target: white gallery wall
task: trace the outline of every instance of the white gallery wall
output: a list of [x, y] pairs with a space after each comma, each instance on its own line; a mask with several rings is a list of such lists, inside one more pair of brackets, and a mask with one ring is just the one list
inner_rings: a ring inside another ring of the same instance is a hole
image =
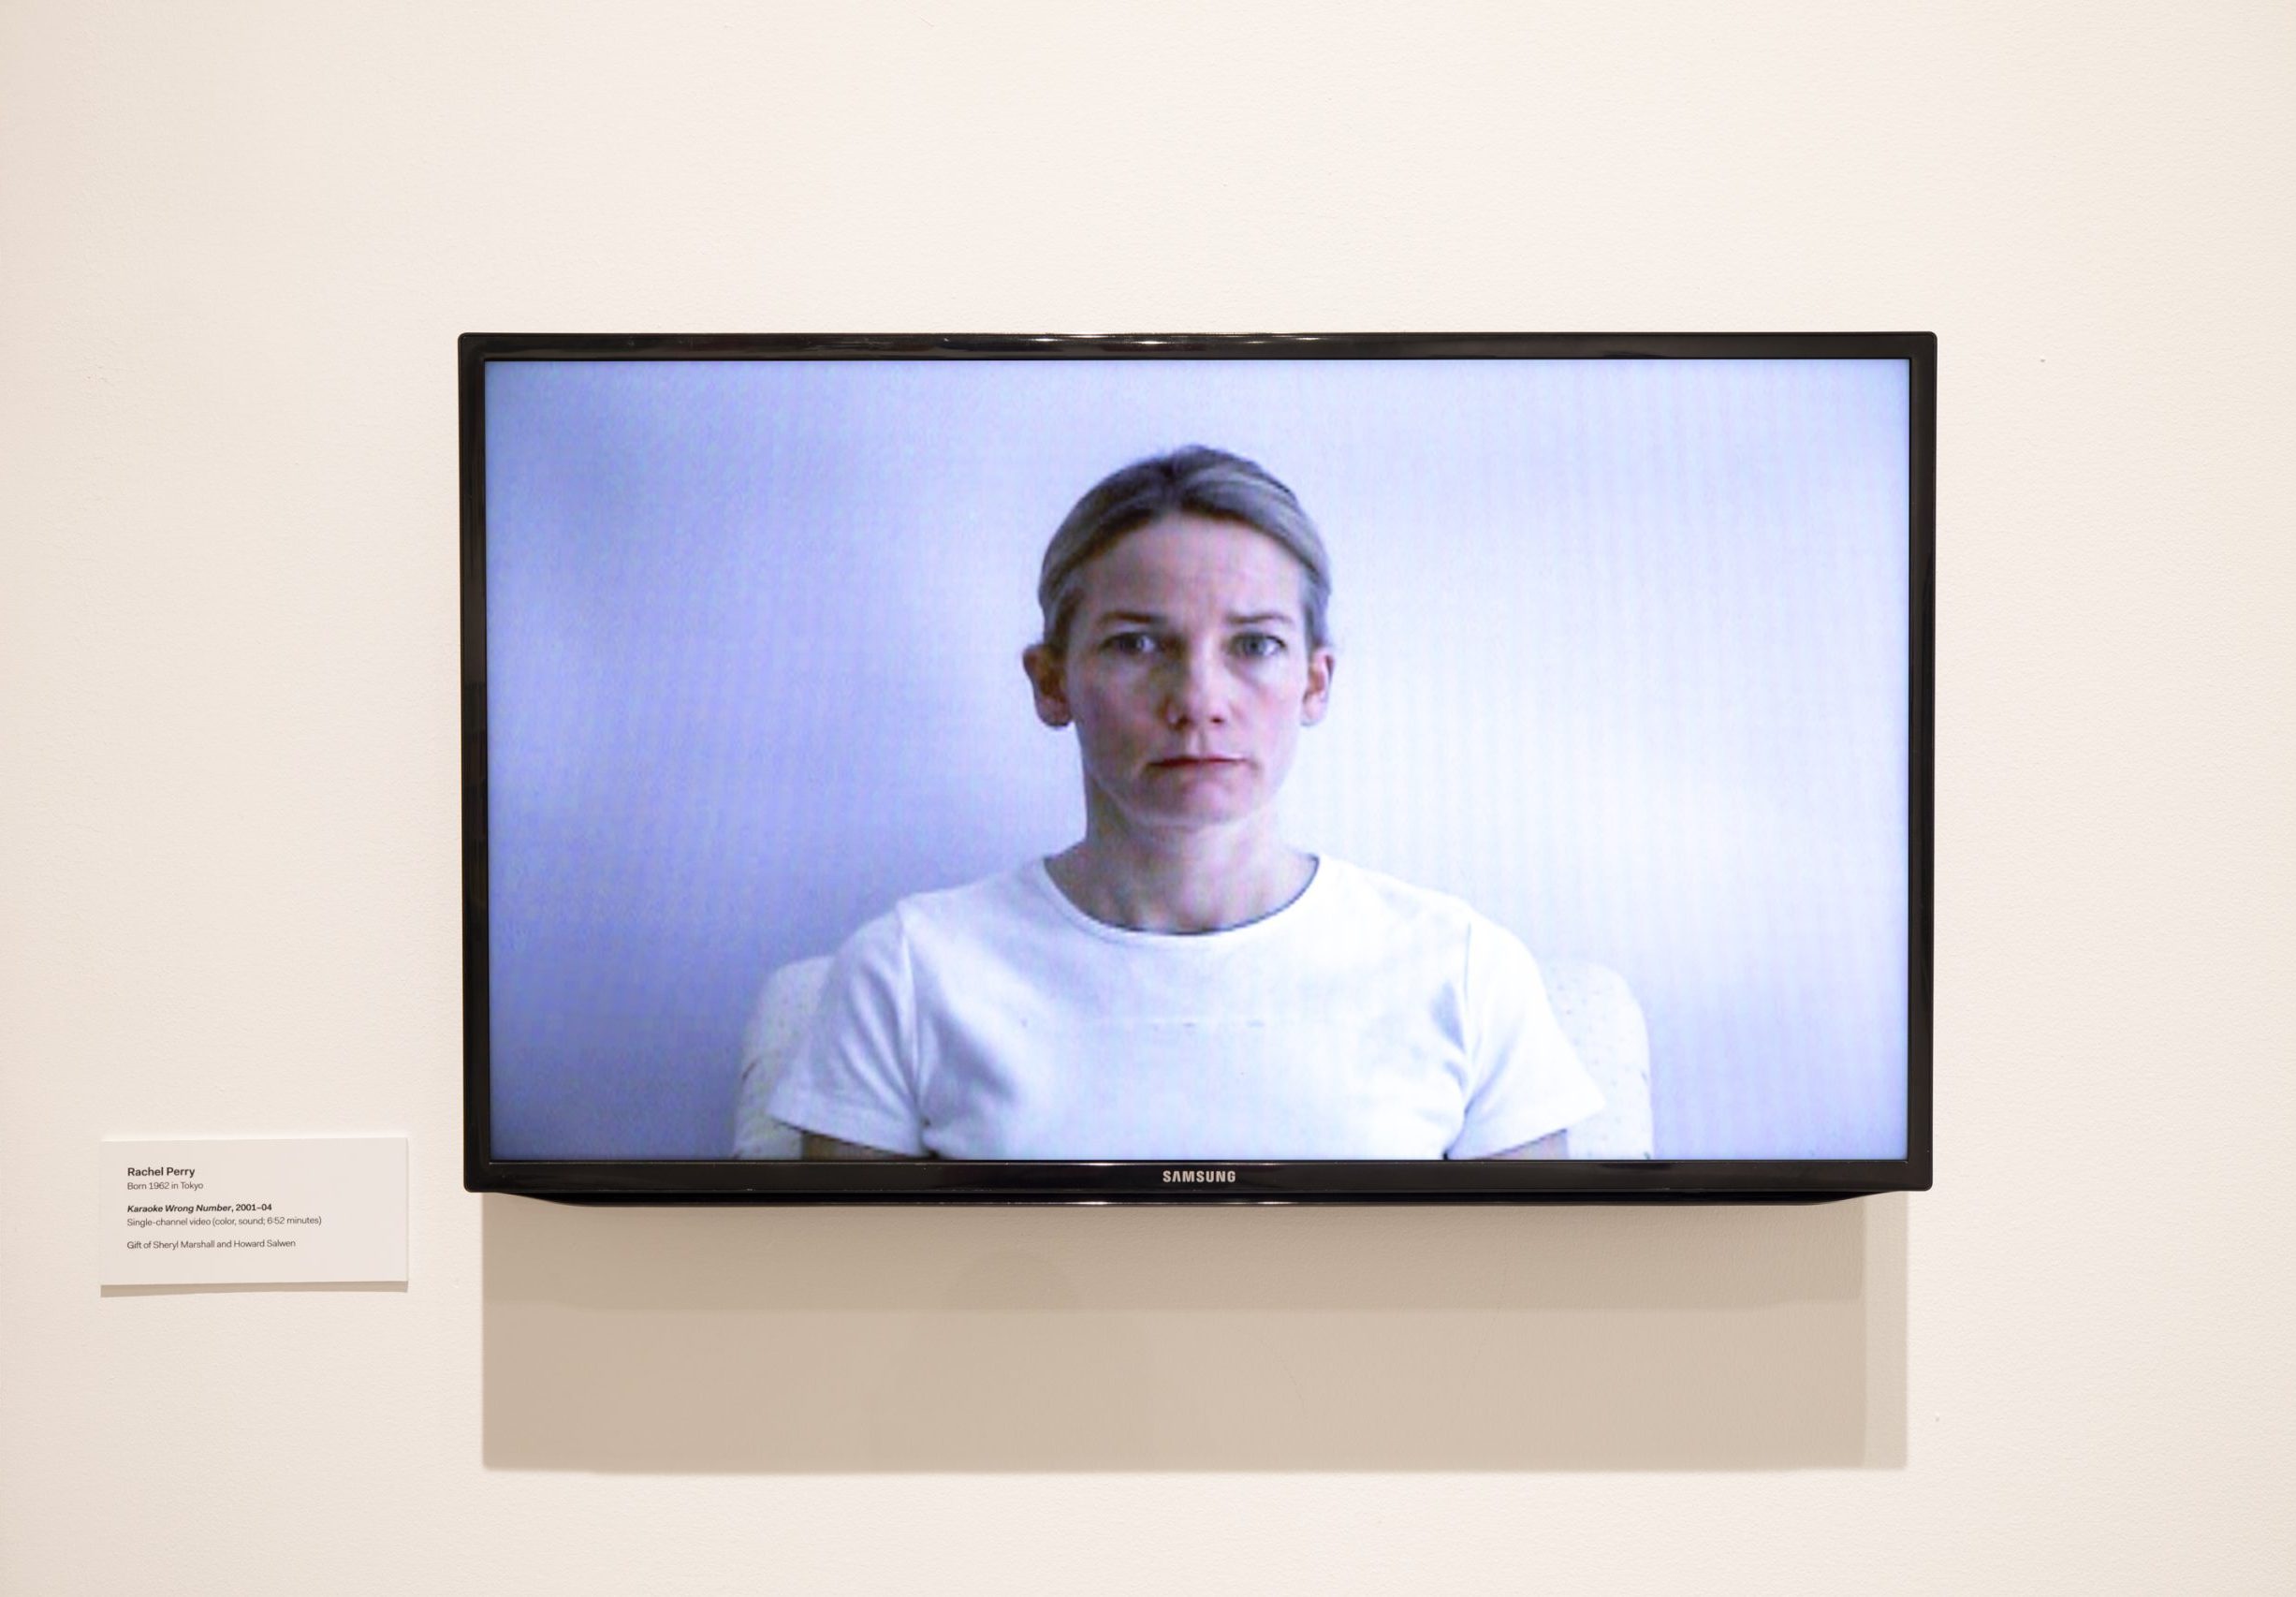
[[[0, 1592], [1475, 1590], [2275, 1591], [2296, 1565], [2296, 1380], [2286, 1354], [2296, 1229], [2277, 1167], [2296, 1125], [2296, 385], [2290, 384], [2296, 14], [2284, 5], [1525, 5], [306, 6], [0, 2]], [[1930, 329], [1940, 336], [1936, 1191], [1810, 1209], [920, 1212], [578, 1210], [461, 1193], [455, 335], [464, 330], [1016, 330]], [[411, 1282], [393, 1290], [99, 1291], [93, 1245], [98, 1137], [389, 1132], [412, 1137]]]

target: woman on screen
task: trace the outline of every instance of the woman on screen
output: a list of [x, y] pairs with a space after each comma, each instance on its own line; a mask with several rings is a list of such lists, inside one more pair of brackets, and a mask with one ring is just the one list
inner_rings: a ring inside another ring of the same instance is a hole
[[856, 934], [838, 954], [812, 1029], [768, 1101], [773, 1117], [803, 1132], [806, 1156], [1163, 1161], [1563, 1156], [1565, 1129], [1603, 1104], [1557, 1026], [1535, 962], [1516, 938], [1455, 900], [1292, 847], [1280, 835], [1276, 801], [1303, 730], [1325, 716], [1337, 666], [1326, 625], [1331, 567], [1320, 535], [1290, 490], [1251, 461], [1194, 447], [1124, 466], [1085, 493], [1050, 540], [1039, 580], [1044, 634], [1022, 656], [1040, 720], [1075, 732], [1086, 797], [1086, 836], [1064, 852], [983, 882], [907, 899]]

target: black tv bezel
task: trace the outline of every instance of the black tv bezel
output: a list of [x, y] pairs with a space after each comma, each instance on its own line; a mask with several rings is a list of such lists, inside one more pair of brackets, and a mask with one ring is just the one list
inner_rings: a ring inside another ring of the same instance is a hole
[[[1932, 974], [1935, 619], [1936, 335], [1927, 332], [1451, 333], [1023, 335], [463, 333], [458, 343], [461, 469], [465, 1190], [578, 1202], [660, 1204], [1372, 1203], [1819, 1201], [1892, 1191], [1927, 1190], [1932, 1184]], [[1908, 449], [1909, 605], [1906, 1157], [1896, 1160], [1067, 1162], [501, 1160], [491, 1154], [488, 927], [485, 368], [492, 360], [991, 360], [1076, 359], [1904, 359], [1909, 366]]]

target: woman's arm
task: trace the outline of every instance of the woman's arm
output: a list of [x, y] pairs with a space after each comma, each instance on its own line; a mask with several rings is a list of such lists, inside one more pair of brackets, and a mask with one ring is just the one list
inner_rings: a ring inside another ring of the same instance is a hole
[[911, 1157], [903, 1154], [814, 1133], [805, 1131], [802, 1135], [802, 1157], [807, 1160], [885, 1160]]
[[1454, 1156], [1519, 1159], [1568, 1159], [1564, 1129], [1601, 1111], [1604, 1098], [1585, 1070], [1554, 1015], [1537, 962], [1514, 934], [1478, 916], [1470, 918], [1460, 989], [1471, 1083], [1463, 1130], [1453, 1145]]
[[[1487, 1156], [1499, 1159], [1536, 1160], [1568, 1159], [1567, 1132], [1556, 1132], [1527, 1144]], [[808, 1136], [810, 1157], [810, 1144], [813, 1139]]]
[[826, 975], [812, 1024], [767, 1100], [768, 1115], [802, 1134], [801, 1157], [810, 1160], [920, 1157], [926, 1152], [911, 1063], [914, 1053], [907, 945], [895, 911], [867, 924], [841, 947]]

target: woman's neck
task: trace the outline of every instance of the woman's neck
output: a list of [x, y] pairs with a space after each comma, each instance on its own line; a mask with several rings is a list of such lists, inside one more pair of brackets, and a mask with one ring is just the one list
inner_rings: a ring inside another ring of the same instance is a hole
[[1089, 815], [1086, 839], [1045, 864], [1058, 888], [1084, 914], [1105, 924], [1134, 930], [1190, 934], [1224, 930], [1265, 917], [1296, 899], [1315, 874], [1315, 860], [1283, 843], [1268, 813], [1226, 826], [1169, 831], [1144, 831]]

